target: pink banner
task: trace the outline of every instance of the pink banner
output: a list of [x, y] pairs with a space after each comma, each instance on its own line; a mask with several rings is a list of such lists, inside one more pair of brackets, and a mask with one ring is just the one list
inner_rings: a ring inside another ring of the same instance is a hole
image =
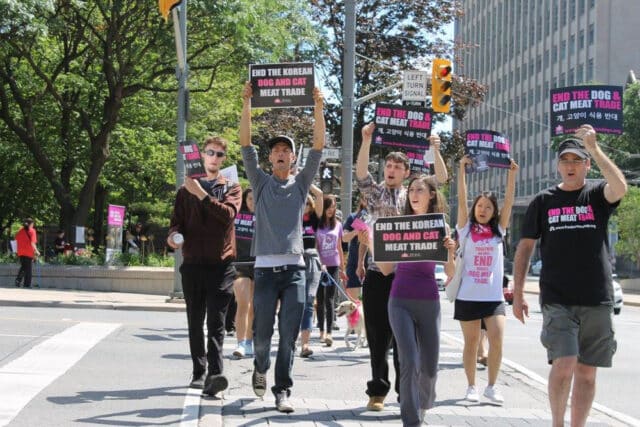
[[110, 226], [120, 227], [124, 225], [125, 210], [124, 206], [113, 205], [109, 204], [108, 207], [108, 215], [107, 224]]

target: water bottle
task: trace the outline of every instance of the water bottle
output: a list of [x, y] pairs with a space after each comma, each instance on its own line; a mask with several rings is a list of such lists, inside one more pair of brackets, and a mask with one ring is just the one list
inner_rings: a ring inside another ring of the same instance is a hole
[[174, 233], [172, 237], [173, 242], [178, 246], [181, 246], [184, 242], [184, 236], [180, 233]]

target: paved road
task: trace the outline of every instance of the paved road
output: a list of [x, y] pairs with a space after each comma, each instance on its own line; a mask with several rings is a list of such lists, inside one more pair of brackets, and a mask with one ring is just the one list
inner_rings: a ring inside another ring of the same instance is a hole
[[[295, 383], [293, 401], [297, 409], [293, 415], [282, 415], [273, 410], [273, 398], [267, 395], [263, 401], [254, 396], [250, 388], [251, 359], [226, 360], [226, 368], [231, 384], [223, 399], [201, 398], [199, 392], [186, 388], [190, 367], [187, 351], [185, 313], [53, 308], [5, 307], [0, 308], [0, 425], [21, 426], [45, 425], [50, 426], [105, 425], [129, 426], [158, 425], [210, 426], [259, 425], [374, 425], [380, 423], [400, 426], [398, 409], [393, 392], [389, 397], [387, 409], [379, 414], [365, 411], [364, 384], [369, 374], [367, 350], [347, 351], [339, 338], [332, 348], [321, 347], [314, 333], [314, 358], [306, 360], [296, 358], [294, 369]], [[549, 425], [547, 397], [543, 387], [515, 363], [506, 362], [499, 383], [508, 400], [503, 409], [486, 403], [470, 404], [461, 400], [465, 387], [460, 358], [459, 328], [446, 312], [451, 307], [443, 301], [444, 313], [437, 406], [428, 413], [427, 422], [432, 425]], [[593, 411], [589, 426], [612, 425], [633, 425], [634, 420], [611, 416], [607, 409]], [[530, 328], [518, 328], [509, 324], [508, 341]], [[226, 354], [231, 354], [235, 339], [228, 336], [225, 345]], [[479, 371], [480, 385], [486, 378], [486, 371]], [[529, 344], [532, 350], [540, 347], [536, 341]]]

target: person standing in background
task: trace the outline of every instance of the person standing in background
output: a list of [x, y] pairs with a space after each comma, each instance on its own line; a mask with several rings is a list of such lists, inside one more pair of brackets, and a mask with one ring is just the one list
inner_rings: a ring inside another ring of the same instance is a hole
[[253, 357], [253, 305], [254, 283], [254, 264], [255, 258], [251, 256], [251, 243], [253, 239], [255, 221], [253, 191], [248, 187], [242, 194], [242, 206], [235, 220], [237, 259], [235, 265], [237, 275], [233, 285], [233, 289], [236, 303], [235, 324], [238, 345], [233, 354], [236, 358]]
[[324, 195], [323, 200], [323, 210], [316, 235], [316, 242], [323, 272], [334, 279], [326, 278], [328, 282], [318, 287], [317, 296], [317, 316], [320, 333], [320, 341], [325, 343], [329, 348], [333, 343], [332, 334], [334, 318], [334, 310], [336, 286], [340, 286], [340, 281], [347, 279], [343, 270], [344, 256], [342, 249], [342, 223], [336, 219], [336, 198], [332, 195]]
[[32, 271], [33, 263], [36, 257], [40, 256], [40, 252], [37, 248], [37, 234], [34, 225], [34, 220], [31, 218], [26, 218], [23, 222], [23, 226], [17, 233], [15, 237], [17, 245], [17, 252], [20, 262], [20, 268], [15, 280], [15, 286], [20, 287], [24, 279], [23, 288], [30, 288], [32, 281]]

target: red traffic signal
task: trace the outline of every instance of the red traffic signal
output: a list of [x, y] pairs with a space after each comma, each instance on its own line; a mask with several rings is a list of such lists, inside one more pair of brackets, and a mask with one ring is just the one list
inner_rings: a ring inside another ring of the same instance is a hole
[[434, 112], [443, 113], [449, 113], [450, 109], [452, 78], [452, 65], [450, 60], [441, 58], [436, 58], [433, 60], [432, 73], [432, 108]]

